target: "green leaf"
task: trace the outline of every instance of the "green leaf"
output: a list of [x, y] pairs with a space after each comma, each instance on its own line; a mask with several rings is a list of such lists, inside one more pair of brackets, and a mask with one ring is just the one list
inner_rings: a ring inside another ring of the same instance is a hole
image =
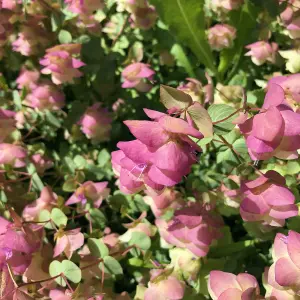
[[148, 250], [151, 246], [151, 240], [149, 236], [148, 236], [143, 232], [133, 232], [131, 236], [131, 238], [128, 244], [131, 245], [135, 245], [142, 249], [143, 250]]
[[71, 158], [67, 156], [64, 157], [64, 162], [67, 167], [72, 174], [74, 174], [76, 169], [76, 165], [75, 164]]
[[183, 67], [190, 77], [195, 78], [196, 76], [191, 63], [189, 59], [181, 45], [177, 44], [174, 44], [170, 52], [175, 58], [178, 66]]
[[181, 91], [171, 87], [163, 85], [161, 85], [160, 88], [160, 100], [167, 109], [176, 108], [181, 109], [185, 109], [191, 105], [193, 101], [192, 100], [191, 96]]
[[22, 108], [21, 98], [19, 92], [16, 90], [14, 90], [13, 93], [13, 99], [16, 109], [19, 110]]
[[105, 258], [104, 256], [103, 262], [100, 262], [99, 267], [101, 269], [102, 269], [104, 263], [104, 272], [113, 275], [119, 275], [123, 274], [123, 270], [119, 262], [114, 258], [110, 256], [106, 256]]
[[149, 1], [155, 6], [164, 23], [169, 25], [171, 31], [179, 41], [181, 41], [191, 48], [194, 53], [197, 57], [199, 61], [204, 63], [211, 70], [216, 73], [216, 69], [213, 62], [214, 62], [213, 56], [209, 45], [206, 38], [205, 31], [204, 0], [153, 0]]
[[[208, 112], [213, 122], [217, 122], [226, 118], [236, 111], [236, 109], [228, 105], [224, 104], [213, 104], [208, 108]], [[234, 115], [228, 119], [224, 121], [214, 125], [214, 132], [219, 135], [223, 135], [229, 133], [235, 126], [232, 122], [237, 116], [238, 115]]]
[[109, 255], [109, 251], [108, 247], [99, 239], [91, 238], [89, 239], [88, 240], [88, 246], [90, 251], [92, 255], [96, 257], [103, 258]]
[[53, 208], [51, 212], [51, 218], [55, 224], [59, 227], [62, 225], [66, 226], [67, 224], [68, 219], [66, 215], [59, 209], [57, 208]]
[[[51, 213], [47, 210], [45, 209], [41, 211], [40, 212], [38, 216], [38, 221], [41, 222], [45, 222], [49, 220], [51, 220]], [[48, 223], [44, 223], [44, 227], [48, 229], [54, 229], [53, 224], [52, 226], [51, 222], [46, 222]]]
[[207, 111], [201, 104], [196, 102], [187, 109], [187, 113], [188, 113], [200, 132], [204, 135], [205, 139], [213, 136], [213, 126], [211, 118]]
[[99, 168], [100, 167], [104, 167], [110, 160], [110, 155], [108, 151], [106, 150], [108, 149], [102, 149], [99, 154], [97, 159], [98, 163]]
[[69, 31], [64, 30], [60, 30], [59, 34], [58, 35], [58, 39], [61, 44], [67, 44], [72, 42], [72, 36]]
[[48, 122], [50, 124], [58, 128], [62, 127], [61, 126], [61, 123], [54, 114], [49, 111], [46, 111], [45, 115], [46, 119]]
[[[51, 262], [49, 268], [49, 273], [51, 277], [55, 277], [60, 274], [63, 274], [63, 266], [60, 261], [55, 260]], [[64, 287], [66, 286], [66, 282], [65, 281], [62, 277], [59, 277], [54, 280], [58, 283], [58, 284]]]
[[86, 159], [82, 156], [80, 155], [76, 155], [74, 158], [74, 162], [78, 170], [79, 169], [84, 169], [87, 164], [87, 163]]
[[62, 262], [63, 272], [67, 279], [74, 283], [78, 283], [80, 282], [82, 277], [81, 270], [76, 264], [71, 261], [67, 260], [63, 260]]
[[44, 188], [44, 185], [41, 179], [38, 174], [37, 175], [36, 169], [33, 163], [28, 163], [27, 166], [27, 170], [30, 175], [31, 175], [32, 185], [33, 186], [35, 190], [40, 191]]
[[71, 178], [67, 180], [66, 180], [63, 185], [62, 187], [63, 191], [67, 192], [71, 192], [75, 191], [77, 187], [77, 182], [73, 179], [75, 178]]
[[90, 212], [90, 217], [93, 224], [93, 227], [103, 229], [105, 227], [106, 223], [106, 218], [104, 214], [98, 209], [91, 208], [89, 212]]

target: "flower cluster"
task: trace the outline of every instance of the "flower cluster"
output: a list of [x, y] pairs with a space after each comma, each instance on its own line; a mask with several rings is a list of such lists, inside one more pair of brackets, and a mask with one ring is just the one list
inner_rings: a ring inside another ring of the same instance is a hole
[[146, 188], [159, 194], [166, 187], [172, 187], [181, 181], [183, 176], [187, 175], [190, 171], [192, 165], [196, 162], [195, 151], [200, 151], [199, 146], [191, 140], [190, 136], [200, 139], [204, 136], [198, 131], [182, 119], [174, 118], [165, 114], [156, 111], [145, 109], [145, 113], [154, 120], [150, 121], [126, 121], [124, 122], [136, 139], [128, 142], [119, 142], [117, 146], [120, 150], [112, 153], [112, 162], [115, 173], [120, 177], [120, 189], [127, 193], [134, 193]]

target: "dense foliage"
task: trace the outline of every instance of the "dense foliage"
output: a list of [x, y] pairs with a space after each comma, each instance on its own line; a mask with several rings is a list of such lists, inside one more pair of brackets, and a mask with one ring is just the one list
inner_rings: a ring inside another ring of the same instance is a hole
[[114, 299], [157, 300], [202, 299], [225, 300], [300, 300], [300, 218], [299, 214], [300, 84], [300, 0], [147, 0], [0, 0], [0, 285], [0, 300], [50, 299], [55, 300]]

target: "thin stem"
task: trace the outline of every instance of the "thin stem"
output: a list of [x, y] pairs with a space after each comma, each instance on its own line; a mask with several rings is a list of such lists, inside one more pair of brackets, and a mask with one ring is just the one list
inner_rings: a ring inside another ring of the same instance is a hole
[[214, 125], [221, 123], [229, 119], [236, 114], [243, 110], [243, 108], [241, 108], [237, 110], [225, 118], [217, 121], [213, 122]]
[[233, 154], [236, 158], [240, 164], [242, 164], [242, 160], [244, 160], [240, 154], [241, 153], [238, 153], [230, 143], [228, 143], [226, 139], [220, 135], [217, 136], [225, 143], [223, 144], [225, 144], [229, 147]]

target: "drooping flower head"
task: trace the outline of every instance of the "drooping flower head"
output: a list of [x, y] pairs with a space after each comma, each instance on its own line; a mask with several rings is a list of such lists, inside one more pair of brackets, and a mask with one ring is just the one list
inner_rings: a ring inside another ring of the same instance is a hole
[[274, 243], [273, 250], [272, 254], [274, 263], [273, 263], [268, 271], [267, 276], [267, 281], [270, 286], [274, 288], [272, 292], [274, 296], [284, 295], [286, 296], [290, 295], [290, 298], [276, 298], [279, 299], [295, 299], [296, 295], [299, 295], [300, 285], [300, 234], [294, 231], [290, 230], [287, 236], [281, 233], [277, 233]]
[[246, 48], [250, 50], [244, 55], [249, 56], [250, 56], [253, 63], [259, 66], [263, 64], [267, 61], [274, 63], [276, 58], [276, 54], [278, 49], [278, 45], [275, 43], [269, 43], [265, 41], [259, 41], [252, 44], [246, 46]]
[[150, 271], [151, 277], [150, 281], [148, 284], [148, 288], [145, 292], [144, 296], [144, 300], [160, 299], [171, 300], [181, 300], [184, 296], [185, 286], [184, 282], [178, 279], [173, 275], [166, 276], [162, 276], [165, 271], [167, 274], [167, 270], [161, 270], [155, 269]]
[[18, 85], [18, 89], [21, 89], [25, 87], [28, 89], [33, 89], [35, 88], [40, 76], [39, 72], [36, 70], [29, 70], [23, 67], [21, 70], [19, 75], [16, 81]]
[[43, 81], [45, 82], [38, 83], [26, 97], [24, 101], [25, 104], [40, 111], [47, 110], [58, 110], [64, 106], [65, 104], [65, 98], [64, 93], [49, 81]]
[[0, 110], [0, 142], [2, 142], [6, 140], [9, 136], [15, 129], [16, 127], [15, 112], [7, 110], [1, 109]]
[[285, 186], [285, 179], [281, 175], [274, 171], [268, 171], [267, 173], [252, 181], [242, 182], [241, 187], [243, 194], [243, 199], [240, 208], [240, 212], [243, 220], [251, 222], [259, 221], [266, 225], [280, 227], [285, 225], [285, 219], [298, 215], [298, 208], [295, 204], [295, 197], [291, 191]]
[[83, 75], [78, 69], [86, 64], [73, 56], [79, 56], [81, 48], [81, 44], [62, 44], [53, 47], [46, 50], [46, 54], [43, 59], [40, 60], [40, 64], [45, 67], [41, 71], [41, 73], [46, 74], [51, 74], [52, 82], [58, 85], [66, 82], [73, 83], [74, 79], [82, 76]]
[[278, 84], [271, 84], [266, 95], [262, 109], [259, 114], [258, 114], [239, 125], [240, 130], [246, 138], [249, 154], [253, 160], [263, 160], [268, 159], [274, 156], [283, 159], [294, 159], [298, 157], [297, 151], [300, 147], [300, 114], [295, 113], [286, 103], [284, 90]]
[[142, 63], [133, 63], [128, 66], [124, 69], [122, 73], [122, 77], [124, 81], [122, 85], [123, 88], [134, 88], [139, 91], [142, 92], [147, 92], [151, 89], [152, 85], [148, 83], [145, 82], [145, 79], [150, 80], [152, 80], [153, 76], [155, 73], [150, 67], [149, 65]]
[[193, 101], [200, 102], [198, 103], [203, 103], [204, 101], [204, 94], [205, 90], [201, 82], [198, 80], [194, 78], [186, 78], [187, 82], [188, 83], [181, 84], [177, 89], [182, 91], [187, 94], [188, 94], [192, 97]]
[[187, 175], [190, 171], [192, 165], [196, 162], [195, 151], [201, 150], [196, 143], [189, 138], [189, 135], [200, 139], [204, 136], [182, 119], [174, 118], [159, 112], [149, 110], [145, 110], [146, 114], [154, 121], [126, 121], [124, 122], [129, 128], [131, 132], [137, 139], [129, 142], [119, 142], [117, 145], [120, 150], [112, 153], [112, 162], [115, 173], [120, 177], [120, 188], [126, 193], [134, 193], [146, 187], [157, 192], [162, 191], [165, 186], [171, 187], [180, 182], [183, 176]]
[[96, 103], [88, 108], [78, 123], [81, 127], [82, 132], [90, 139], [95, 142], [102, 142], [110, 140], [110, 134], [112, 126], [112, 121], [111, 117], [109, 113], [106, 109], [101, 107], [101, 103]]
[[83, 0], [85, 1], [77, 0], [65, 0], [65, 2], [67, 5], [67, 9], [72, 12], [76, 14], [80, 14], [91, 15], [96, 11], [103, 8], [104, 4], [102, 0]]
[[255, 300], [261, 299], [259, 286], [257, 281], [255, 277], [249, 274], [245, 273], [241, 273], [237, 275], [225, 272], [219, 271], [211, 271], [210, 274], [208, 284], [209, 293], [213, 300], [221, 300], [226, 299], [237, 300], [241, 299], [246, 300]]
[[244, 0], [213, 0], [211, 1], [212, 9], [216, 12], [222, 11], [226, 12], [237, 9], [243, 4]]
[[24, 167], [26, 164], [25, 159], [27, 156], [27, 152], [23, 147], [11, 144], [5, 143], [1, 143], [0, 146], [0, 164], [7, 164], [13, 166], [11, 167], [19, 168]]
[[191, 206], [175, 211], [173, 219], [167, 222], [162, 219], [157, 219], [156, 223], [163, 239], [170, 244], [180, 248], [187, 248], [195, 255], [199, 257], [203, 257], [207, 255], [210, 246], [213, 240], [220, 238], [223, 234], [219, 231], [223, 224], [222, 218], [218, 215], [213, 214], [211, 211], [207, 210], [205, 206], [198, 203], [189, 205]]
[[219, 51], [223, 49], [232, 47], [234, 39], [235, 39], [236, 35], [236, 29], [233, 27], [229, 25], [225, 24], [217, 24], [209, 29], [208, 32], [208, 39], [209, 43], [212, 48], [213, 49]]

